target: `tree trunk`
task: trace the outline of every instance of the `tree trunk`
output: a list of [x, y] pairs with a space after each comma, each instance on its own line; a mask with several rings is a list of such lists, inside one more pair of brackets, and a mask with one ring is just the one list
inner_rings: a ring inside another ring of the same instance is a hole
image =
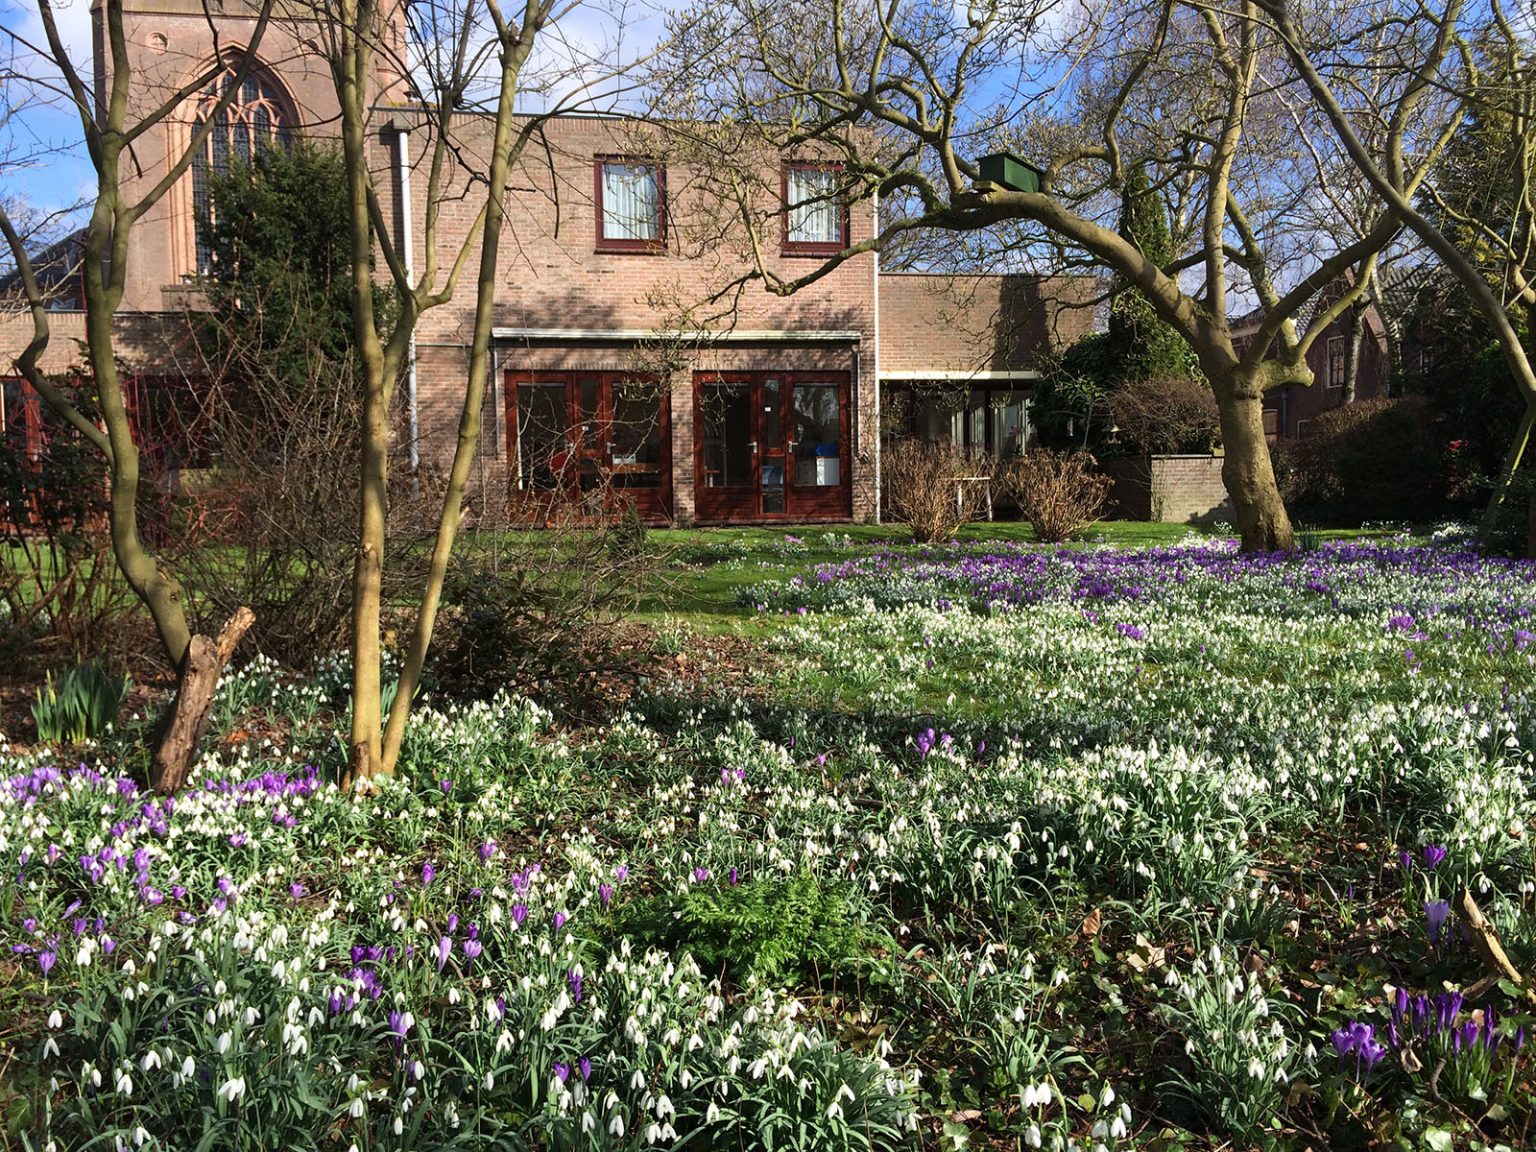
[[1289, 551], [1293, 545], [1292, 526], [1280, 495], [1263, 427], [1262, 391], [1250, 382], [1212, 384], [1218, 405], [1225, 456], [1222, 469], [1223, 481], [1233, 505], [1243, 552]]
[[1358, 301], [1349, 308], [1345, 368], [1342, 386], [1341, 405], [1348, 405], [1355, 402], [1357, 392], [1359, 369], [1365, 324], [1365, 302]]
[[249, 607], [241, 607], [226, 624], [216, 641], [200, 634], [192, 637], [180, 666], [176, 691], [158, 738], [152, 761], [150, 779], [152, 789], [162, 795], [173, 794], [182, 787], [196, 758], [198, 747], [206, 728], [218, 681], [239, 641], [255, 620], [254, 614]]

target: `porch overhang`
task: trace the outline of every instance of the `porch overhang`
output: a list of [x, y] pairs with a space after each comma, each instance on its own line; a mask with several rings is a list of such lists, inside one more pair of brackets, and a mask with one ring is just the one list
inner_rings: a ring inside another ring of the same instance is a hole
[[715, 332], [690, 332], [679, 330], [639, 329], [574, 329], [497, 327], [492, 330], [493, 338], [500, 343], [524, 345], [537, 344], [615, 344], [672, 343], [691, 346], [742, 345], [798, 345], [859, 344], [864, 334], [857, 330], [790, 329], [784, 330], [764, 330], [734, 329]]
[[878, 378], [881, 382], [902, 383], [940, 382], [952, 383], [969, 382], [987, 383], [991, 382], [1006, 383], [1014, 382], [1025, 383], [1041, 379], [1043, 374], [1035, 370], [909, 370], [883, 371], [878, 372]]

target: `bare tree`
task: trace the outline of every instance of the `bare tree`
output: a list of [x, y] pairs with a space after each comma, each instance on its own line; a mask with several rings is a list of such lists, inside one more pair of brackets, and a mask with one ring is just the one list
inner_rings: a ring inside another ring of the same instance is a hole
[[[1402, 147], [1373, 148], [1359, 108], [1350, 98], [1362, 66], [1346, 44], [1337, 42], [1315, 21], [1303, 18], [1288, 0], [1261, 0], [1261, 5], [1287, 55], [1354, 166], [1388, 207], [1440, 260], [1461, 285], [1493, 331], [1514, 382], [1526, 401], [1526, 410], [1505, 459], [1502, 474], [1482, 527], [1487, 536], [1536, 425], [1536, 374], [1521, 342], [1513, 314], [1536, 306], [1536, 281], [1532, 277], [1533, 164], [1536, 142], [1529, 84], [1529, 27], [1520, 27], [1501, 0], [1474, 7], [1457, 0], [1438, 3], [1401, 2], [1382, 5], [1383, 14], [1399, 25], [1415, 27], [1428, 50], [1390, 62], [1411, 90], [1454, 92], [1458, 102], [1451, 126], [1456, 129], [1480, 107], [1498, 109], [1508, 116], [1511, 151], [1515, 164], [1514, 199], [1505, 212], [1481, 219], [1475, 212], [1459, 211], [1431, 184], [1426, 188], [1428, 207], [1419, 202], [1414, 160]], [[1478, 61], [1486, 53], [1498, 67], [1485, 70]], [[1486, 259], [1491, 253], [1498, 271], [1490, 277]]]
[[[429, 0], [410, 9], [412, 39], [421, 49], [416, 59], [398, 59], [398, 41], [380, 33], [394, 7], [388, 0], [335, 0], [322, 6], [323, 48], [335, 77], [347, 178], [354, 328], [361, 409], [357, 558], [354, 571], [351, 640], [354, 668], [348, 780], [357, 781], [393, 772], [431, 640], [480, 431], [509, 178], [549, 115], [587, 99], [617, 74], [593, 61], [570, 61], [561, 97], [542, 115], [519, 119], [515, 106], [536, 45], [558, 15], [573, 8], [548, 0], [527, 0], [517, 12], [505, 12], [499, 0]], [[423, 587], [411, 607], [412, 619], [400, 676], [387, 719], [383, 714], [381, 621], [390, 452], [389, 412], [397, 384], [409, 367], [416, 327], [423, 314], [454, 299], [465, 272], [475, 267], [472, 323], [459, 423]], [[397, 71], [413, 70], [423, 86], [422, 97], [399, 113], [412, 141], [397, 133], [397, 146], [413, 148], [415, 165], [428, 173], [421, 194], [419, 266], [412, 267], [396, 242], [370, 160], [369, 133], [376, 128], [374, 81], [377, 62], [394, 54]], [[462, 199], [481, 204], [471, 228], [457, 233], [445, 208]], [[385, 320], [373, 271], [376, 258], [383, 264], [395, 296], [394, 315]], [[551, 82], [547, 74], [530, 78], [542, 86]]]
[[[179, 672], [178, 688], [154, 758], [152, 773], [157, 789], [175, 790], [190, 767], [217, 679], [248, 619], [238, 613], [218, 642], [190, 631], [181, 585], [174, 572], [145, 546], [138, 519], [141, 467], [118, 361], [114, 318], [128, 284], [134, 229], [183, 177], [247, 74], [269, 22], [272, 0], [260, 0], [243, 52], [231, 62], [217, 36], [210, 62], [180, 83], [147, 86], [137, 82], [136, 61], [125, 34], [122, 0], [102, 0], [99, 9], [106, 75], [91, 81], [73, 61], [61, 33], [54, 0], [36, 0], [43, 40], [34, 43], [24, 32], [21, 13], [0, 27], [17, 53], [5, 86], [44, 92], [73, 113], [95, 173], [95, 193], [81, 238], [79, 270], [85, 313], [84, 349], [99, 422], [83, 413], [41, 368], [50, 343], [49, 287], [33, 264], [29, 233], [14, 220], [8, 205], [0, 204], [0, 223], [33, 325], [33, 336], [16, 361], [16, 369], [49, 406], [99, 452], [106, 473], [108, 522], [114, 556], [130, 586], [149, 611], [166, 657]], [[205, 117], [170, 154], [163, 171], [142, 180], [134, 150], [153, 138], [194, 98], [204, 93], [217, 78], [232, 71], [235, 83], [224, 85]]]
[[[839, 179], [827, 195], [841, 201], [879, 196], [882, 208], [879, 232], [808, 268], [774, 259], [772, 235], [782, 217], [776, 191], [754, 182], [743, 153], [718, 148], [711, 167], [753, 241], [757, 277], [770, 292], [792, 294], [850, 258], [932, 231], [992, 236], [1016, 268], [1065, 252], [1115, 272], [1190, 344], [1217, 400], [1226, 455], [1223, 472], [1246, 550], [1288, 548], [1293, 538], [1266, 447], [1261, 413], [1265, 392], [1282, 385], [1312, 383], [1306, 353], [1331, 323], [1364, 296], [1367, 275], [1336, 289], [1346, 270], [1366, 268], [1399, 229], [1398, 208], [1378, 193], [1356, 237], [1336, 242], [1298, 230], [1292, 209], [1340, 147], [1315, 114], [1298, 126], [1315, 137], [1310, 151], [1282, 145], [1299, 129], [1281, 98], [1299, 107], [1300, 83], [1257, 0], [1217, 6], [1192, 0], [1138, 0], [1130, 5], [984, 2], [960, 10], [915, 0], [808, 0], [791, 8], [758, 0], [730, 0], [676, 21], [660, 103], [667, 112], [751, 127], [766, 149], [836, 162]], [[1405, 188], [1414, 189], [1444, 143], [1434, 90], [1405, 80], [1378, 89], [1377, 149], [1414, 155], [1404, 167]], [[1143, 163], [1170, 207], [1182, 256], [1160, 267], [1112, 227], [1118, 192], [1131, 163]], [[1013, 186], [982, 177], [981, 157], [1009, 149], [1024, 155], [1036, 172]], [[1396, 30], [1376, 52], [1435, 52], [1418, 27]], [[1250, 339], [1233, 338], [1236, 301], [1259, 304], [1264, 318]], [[1365, 30], [1370, 14], [1328, 6], [1340, 34]]]

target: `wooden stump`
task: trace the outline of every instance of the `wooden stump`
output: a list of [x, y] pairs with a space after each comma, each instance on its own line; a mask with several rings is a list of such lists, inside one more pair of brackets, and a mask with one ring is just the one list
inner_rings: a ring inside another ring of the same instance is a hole
[[218, 681], [240, 639], [254, 622], [255, 616], [250, 607], [240, 607], [225, 625], [217, 640], [199, 634], [192, 638], [178, 675], [176, 692], [155, 749], [151, 767], [151, 786], [161, 795], [173, 794], [182, 787], [196, 757], [199, 744], [206, 728]]

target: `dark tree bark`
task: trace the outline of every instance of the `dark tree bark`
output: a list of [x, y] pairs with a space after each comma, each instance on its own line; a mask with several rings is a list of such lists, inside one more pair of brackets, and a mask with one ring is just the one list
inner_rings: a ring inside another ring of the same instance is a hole
[[254, 622], [254, 614], [249, 607], [240, 607], [226, 624], [216, 640], [203, 635], [193, 635], [180, 667], [176, 692], [155, 748], [151, 769], [151, 787], [159, 794], [170, 795], [182, 787], [196, 758], [199, 744], [206, 729], [218, 682], [239, 641]]

